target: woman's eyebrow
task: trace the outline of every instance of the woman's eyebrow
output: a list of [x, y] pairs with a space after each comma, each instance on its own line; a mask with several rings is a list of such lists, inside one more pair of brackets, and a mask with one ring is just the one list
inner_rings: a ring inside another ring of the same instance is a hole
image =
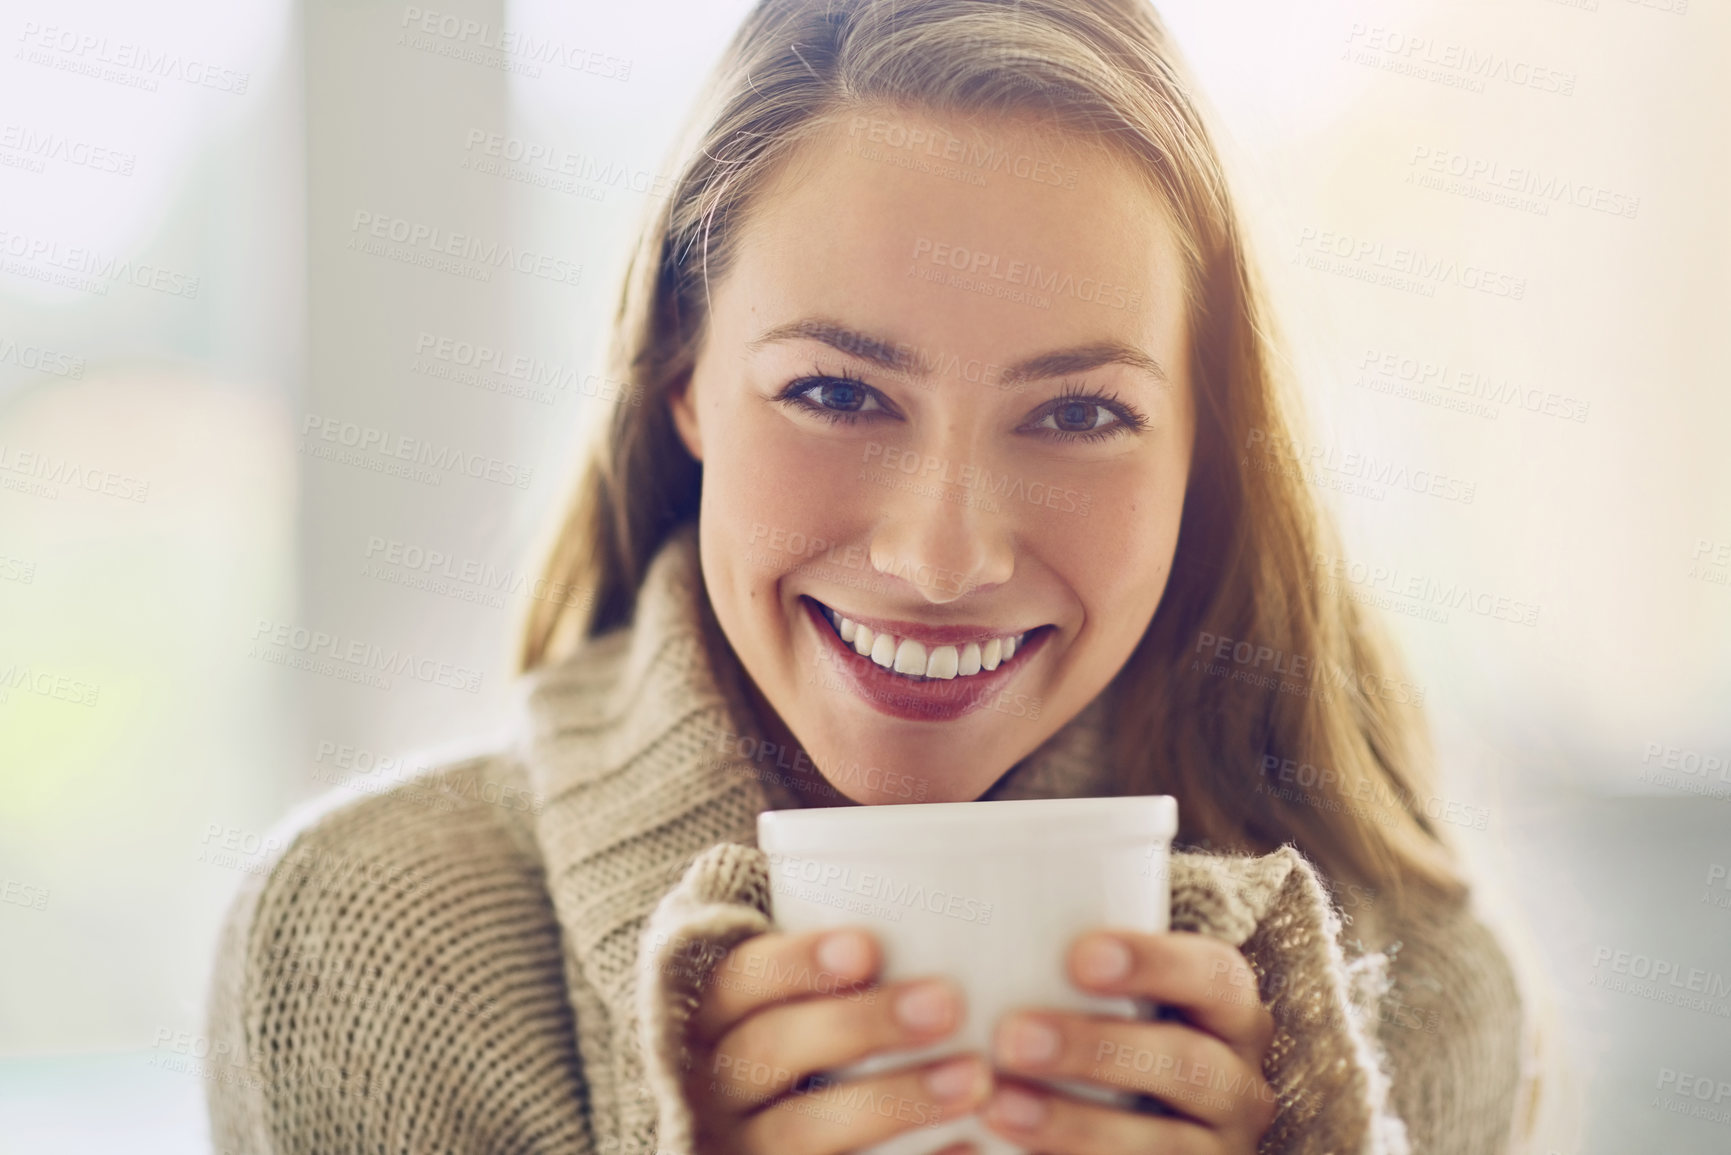
[[[749, 352], [779, 341], [805, 339], [818, 341], [838, 350], [871, 362], [887, 370], [910, 377], [925, 377], [929, 368], [947, 360], [912, 344], [861, 332], [828, 318], [812, 317], [772, 327], [746, 345]], [[1123, 364], [1141, 370], [1163, 384], [1170, 384], [1170, 377], [1159, 361], [1140, 349], [1120, 341], [1106, 340], [1035, 355], [1006, 368], [996, 380], [1005, 385], [1083, 372], [1108, 364]]]

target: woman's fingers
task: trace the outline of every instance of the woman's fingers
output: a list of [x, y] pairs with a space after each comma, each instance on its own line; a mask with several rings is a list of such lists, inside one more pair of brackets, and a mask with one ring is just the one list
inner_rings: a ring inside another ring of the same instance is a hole
[[804, 1078], [863, 1058], [875, 1052], [931, 1043], [954, 1031], [963, 1019], [964, 1002], [960, 988], [946, 979], [928, 978], [857, 991], [847, 995], [806, 999], [769, 1006], [744, 1017], [709, 1052], [708, 1070], [695, 1073], [703, 1085], [695, 1089], [725, 1113], [742, 1114], [790, 1090]]
[[1000, 1081], [982, 1113], [987, 1127], [1026, 1148], [1051, 1155], [1122, 1155], [1126, 1152], [1158, 1151], [1165, 1155], [1226, 1155], [1231, 1152], [1255, 1150], [1254, 1140], [1246, 1147], [1214, 1128], [1180, 1117], [1145, 1115], [1083, 1102], [1020, 1082]]
[[875, 938], [863, 930], [851, 927], [797, 934], [763, 933], [745, 940], [717, 962], [705, 986], [703, 996], [688, 1025], [691, 1040], [699, 1045], [715, 1041], [751, 1012], [780, 1002], [815, 995], [852, 994], [876, 973], [882, 959]]
[[947, 1121], [976, 1110], [989, 1094], [992, 1083], [990, 1069], [981, 1057], [972, 1054], [938, 1060], [906, 1070], [869, 1078], [824, 1085], [787, 1098], [742, 1121], [733, 1147], [745, 1155], [836, 1155], [875, 1144], [906, 1131]]
[[1273, 1117], [1276, 1098], [1260, 1072], [1217, 1037], [1182, 1022], [1151, 1022], [1050, 1011], [1022, 1011], [1004, 1017], [994, 1036], [994, 1060], [1006, 1070], [1033, 1078], [1080, 1080], [1116, 1089], [1155, 1096], [1179, 1113], [1221, 1131], [1259, 1137]]
[[1145, 934], [1118, 929], [1085, 934], [1073, 943], [1067, 959], [1071, 978], [1088, 991], [1149, 999], [1177, 1009], [1189, 1023], [1216, 1036], [1257, 1069], [1275, 1031], [1272, 1016], [1262, 1002], [1256, 976], [1240, 952], [1217, 938], [1191, 933]]

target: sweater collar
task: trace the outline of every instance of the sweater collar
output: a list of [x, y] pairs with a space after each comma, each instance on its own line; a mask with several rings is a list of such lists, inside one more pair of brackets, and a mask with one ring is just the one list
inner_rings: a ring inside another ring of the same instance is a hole
[[[637, 935], [656, 902], [677, 882], [688, 862], [719, 841], [756, 846], [756, 816], [764, 809], [798, 806], [771, 766], [739, 753], [758, 751], [760, 736], [743, 690], [745, 674], [717, 626], [703, 583], [695, 523], [674, 530], [652, 560], [638, 595], [632, 624], [587, 641], [567, 659], [522, 679], [517, 747], [533, 792], [545, 800], [534, 826], [555, 910], [580, 973], [621, 1017], [630, 1012]], [[1103, 706], [1098, 699], [993, 785], [986, 800], [1112, 794], [1102, 753]]]

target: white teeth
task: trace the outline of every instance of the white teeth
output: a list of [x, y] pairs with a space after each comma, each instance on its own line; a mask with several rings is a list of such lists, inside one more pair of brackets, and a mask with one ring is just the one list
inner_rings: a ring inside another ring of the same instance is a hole
[[934, 647], [929, 656], [923, 673], [927, 678], [951, 679], [958, 675], [959, 659], [957, 648], [951, 644]]
[[981, 648], [977, 642], [969, 642], [961, 650], [958, 661], [957, 674], [961, 676], [970, 676], [977, 673], [981, 670]]
[[912, 639], [901, 639], [895, 650], [894, 668], [898, 673], [924, 676], [927, 664], [927, 651], [923, 644]]
[[916, 640], [873, 631], [870, 627], [824, 606], [822, 611], [840, 638], [861, 656], [869, 657], [875, 664], [906, 676], [948, 680], [994, 670], [1012, 658], [1026, 639], [1026, 633], [993, 638], [984, 644], [969, 642], [962, 646], [944, 645], [929, 647]]

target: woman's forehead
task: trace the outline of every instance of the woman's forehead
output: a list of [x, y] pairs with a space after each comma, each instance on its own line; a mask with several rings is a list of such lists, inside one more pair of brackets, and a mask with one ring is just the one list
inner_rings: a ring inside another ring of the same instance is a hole
[[[742, 337], [754, 341], [770, 329], [822, 317], [862, 337], [855, 344], [936, 344], [965, 356], [991, 355], [1006, 363], [1057, 349], [1109, 344], [1148, 349], [1151, 360], [1170, 358], [1183, 327], [1182, 271], [1178, 245], [1165, 212], [1128, 167], [1096, 149], [1038, 154], [1032, 144], [1049, 131], [1018, 124], [982, 126], [980, 138], [1012, 159], [988, 173], [930, 164], [912, 165], [870, 143], [857, 118], [838, 117], [765, 187], [737, 241], [727, 278], [738, 293], [717, 295], [716, 309], [750, 311]], [[910, 132], [929, 126], [928, 140], [941, 141], [940, 124], [910, 115], [896, 124]]]

